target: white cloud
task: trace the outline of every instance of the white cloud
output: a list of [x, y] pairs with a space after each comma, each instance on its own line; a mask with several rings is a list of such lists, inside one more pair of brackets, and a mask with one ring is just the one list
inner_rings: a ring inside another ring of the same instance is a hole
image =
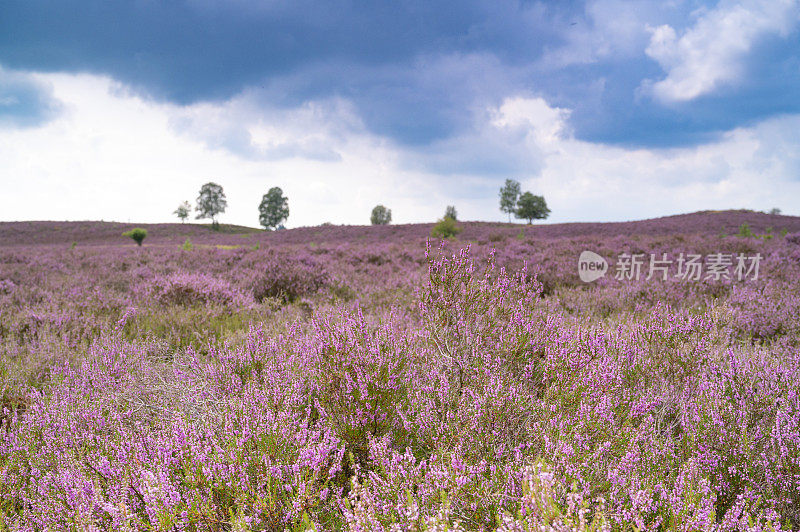
[[669, 24], [651, 28], [651, 39], [645, 53], [659, 64], [668, 76], [659, 81], [648, 80], [643, 87], [663, 102], [687, 101], [709, 93], [724, 85], [736, 82], [744, 73], [744, 61], [754, 45], [765, 36], [774, 35], [785, 37], [795, 28], [800, 20], [800, 2], [796, 0], [723, 0], [713, 9], [699, 13], [694, 24], [680, 35]]
[[[545, 196], [553, 212], [550, 222], [644, 218], [704, 209], [781, 207], [786, 213], [800, 213], [800, 139], [800, 115], [787, 116], [729, 132], [718, 142], [698, 147], [661, 150], [614, 147], [575, 139], [568, 126], [569, 110], [553, 107], [542, 98], [522, 96], [508, 98], [496, 107], [477, 114], [473, 132], [427, 148], [427, 152], [399, 146], [367, 132], [346, 100], [317, 102], [285, 111], [265, 110], [254, 95], [245, 94], [225, 103], [181, 107], [144, 100], [118, 89], [109, 78], [86, 75], [36, 75], [51, 87], [64, 112], [45, 125], [23, 129], [0, 128], [0, 220], [97, 219], [139, 222], [176, 221], [171, 213], [182, 199], [194, 200], [201, 185], [212, 180], [225, 187], [229, 208], [220, 221], [256, 226], [259, 199], [271, 186], [280, 186], [289, 198], [291, 214], [288, 226], [315, 225], [324, 222], [366, 224], [372, 207], [380, 202], [392, 208], [395, 223], [426, 222], [440, 217], [446, 205], [454, 203], [463, 219], [504, 220], [497, 206], [497, 190], [507, 176], [520, 180], [525, 188]], [[480, 160], [493, 154], [499, 159], [514, 158], [513, 174], [478, 170]], [[336, 153], [334, 158], [316, 157], [315, 153]], [[297, 147], [280, 154], [280, 146]], [[409, 164], [416, 158], [424, 159], [422, 164]]]
[[[213, 180], [225, 187], [229, 208], [220, 221], [257, 226], [260, 197], [272, 186], [281, 186], [289, 198], [291, 214], [288, 226], [313, 225], [328, 221], [335, 223], [368, 223], [371, 208], [380, 201], [392, 207], [397, 223], [438, 215], [439, 207], [430, 176], [410, 171], [396, 172], [396, 153], [381, 139], [354, 132], [344, 135], [340, 120], [309, 106], [273, 116], [248, 107], [245, 97], [218, 105], [205, 104], [183, 107], [146, 101], [120, 88], [109, 78], [88, 75], [40, 74], [35, 77], [52, 86], [54, 96], [64, 108], [59, 117], [40, 127], [24, 129], [0, 128], [0, 220], [71, 219], [96, 219], [147, 222], [175, 221], [171, 214], [181, 200], [193, 202], [202, 183]], [[338, 154], [330, 158], [311, 156], [309, 147]], [[250, 153], [244, 153], [236, 143], [236, 134], [247, 140]], [[286, 153], [275, 153], [288, 146]]]
[[544, 195], [557, 220], [630, 220], [708, 209], [749, 208], [764, 210], [777, 205], [788, 213], [800, 211], [800, 195], [800, 141], [794, 132], [800, 129], [800, 114], [768, 120], [752, 128], [739, 128], [726, 133], [718, 142], [687, 148], [657, 149], [632, 149], [582, 141], [570, 136], [565, 121], [567, 114], [563, 110], [550, 108], [540, 99], [513, 98], [498, 109], [499, 120], [495, 121], [495, 126], [510, 122], [518, 123], [534, 109], [539, 121], [529, 120], [530, 133], [524, 142], [530, 150], [539, 149], [544, 154], [540, 172], [523, 181], [523, 187]]
[[170, 107], [170, 126], [181, 134], [202, 142], [209, 148], [222, 148], [249, 159], [269, 161], [293, 158], [324, 161], [336, 161], [342, 158], [336, 147], [346, 138], [364, 134], [364, 126], [349, 103], [340, 98], [312, 101], [292, 109], [279, 109], [268, 106], [257, 91], [248, 90], [224, 103], [202, 103], [184, 107]]
[[541, 147], [553, 147], [564, 137], [568, 130], [567, 120], [571, 112], [567, 109], [550, 107], [543, 98], [529, 98], [515, 97], [506, 99], [496, 111], [491, 124], [497, 128], [502, 128], [514, 130], [521, 130], [532, 137], [532, 142]]

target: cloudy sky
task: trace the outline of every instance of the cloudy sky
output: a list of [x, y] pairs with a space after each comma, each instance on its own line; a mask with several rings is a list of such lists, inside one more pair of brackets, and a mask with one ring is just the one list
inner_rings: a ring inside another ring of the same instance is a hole
[[784, 213], [800, 215], [800, 0], [606, 0], [537, 2], [520, 0], [402, 0], [377, 2], [334, 0], [2, 0], [0, 14], [0, 220], [105, 220], [155, 222], [175, 220], [172, 212], [183, 199], [194, 203], [201, 184], [213, 180], [225, 188], [229, 208], [220, 221], [257, 226], [260, 197], [272, 186], [282, 187], [290, 202], [289, 227], [333, 223], [365, 224], [372, 207], [381, 202], [392, 209], [394, 223], [433, 221], [448, 204], [456, 205], [462, 220], [504, 220], [498, 208], [498, 189], [508, 177], [520, 181], [524, 190], [544, 195], [553, 213], [548, 222], [629, 220], [707, 209], [779, 207]]

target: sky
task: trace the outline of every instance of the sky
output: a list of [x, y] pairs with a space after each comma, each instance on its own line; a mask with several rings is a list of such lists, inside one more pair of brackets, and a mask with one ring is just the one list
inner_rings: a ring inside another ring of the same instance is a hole
[[333, 224], [366, 224], [376, 203], [391, 208], [394, 223], [432, 222], [453, 204], [462, 220], [504, 221], [497, 193], [507, 178], [521, 182], [522, 190], [544, 196], [552, 213], [547, 223], [634, 220], [702, 210], [744, 208], [800, 215], [800, 0], [605, 0], [537, 2], [522, 0], [403, 0], [378, 2], [333, 0], [1, 0], [0, 5], [0, 220], [98, 220], [149, 223], [177, 221], [172, 211], [185, 199], [194, 205], [201, 185], [212, 181], [223, 186], [229, 206], [219, 221], [257, 227], [260, 197], [278, 185], [289, 199], [288, 227]]

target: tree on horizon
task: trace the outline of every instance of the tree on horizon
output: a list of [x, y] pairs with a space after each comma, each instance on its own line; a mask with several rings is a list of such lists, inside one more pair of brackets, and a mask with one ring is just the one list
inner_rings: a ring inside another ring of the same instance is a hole
[[271, 187], [267, 193], [263, 195], [262, 200], [259, 206], [259, 222], [266, 230], [279, 228], [289, 215], [288, 199], [284, 196], [281, 188], [277, 187]]
[[222, 187], [214, 182], [205, 183], [201, 188], [197, 201], [196, 211], [198, 212], [196, 219], [210, 218], [212, 221], [212, 228], [218, 229], [219, 224], [215, 218], [220, 214], [225, 212], [227, 205], [226, 198]]
[[517, 204], [521, 191], [520, 183], [511, 179], [506, 179], [505, 184], [500, 190], [500, 210], [507, 213], [509, 217], [509, 222], [511, 222], [511, 215], [515, 213], [517, 209]]
[[187, 201], [185, 201], [179, 205], [177, 209], [173, 212], [181, 221], [181, 223], [185, 223], [185, 221], [189, 216], [192, 209], [190, 203]]
[[544, 197], [535, 195], [530, 192], [524, 192], [519, 198], [517, 204], [517, 208], [515, 212], [515, 217], [528, 220], [528, 224], [531, 224], [533, 219], [545, 219], [550, 215], [550, 210], [547, 206]]
[[379, 204], [372, 209], [370, 220], [372, 225], [386, 225], [391, 222], [392, 216], [391, 209], [388, 209], [384, 206]]

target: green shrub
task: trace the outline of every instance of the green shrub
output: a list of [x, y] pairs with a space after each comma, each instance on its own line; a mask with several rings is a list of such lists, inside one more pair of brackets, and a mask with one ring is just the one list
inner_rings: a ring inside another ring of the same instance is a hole
[[453, 237], [460, 233], [462, 229], [453, 218], [446, 216], [437, 223], [433, 228], [431, 232], [431, 236], [443, 239]]
[[143, 241], [147, 235], [147, 230], [140, 228], [135, 228], [131, 230], [126, 232], [121, 236], [131, 237], [137, 244], [137, 245], [141, 246]]
[[189, 238], [187, 238], [180, 248], [184, 251], [192, 251], [194, 248], [193, 244]]
[[750, 237], [754, 236], [751, 229], [750, 230], [749, 224], [745, 223], [743, 223], [740, 227], [737, 236], [742, 237]]

